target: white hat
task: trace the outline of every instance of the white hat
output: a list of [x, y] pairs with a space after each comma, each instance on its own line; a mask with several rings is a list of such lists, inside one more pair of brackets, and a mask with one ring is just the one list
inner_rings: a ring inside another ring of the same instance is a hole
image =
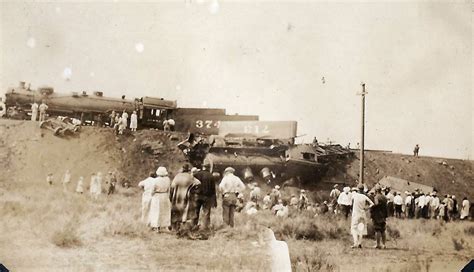
[[227, 167], [224, 171], [224, 173], [234, 173], [235, 171], [235, 169], [231, 167]]
[[159, 176], [167, 176], [168, 174], [167, 169], [165, 167], [161, 166], [156, 170], [156, 174]]
[[279, 188], [280, 190], [280, 186], [279, 185], [275, 185], [275, 187], [274, 188], [278, 190]]
[[346, 187], [343, 188], [343, 192], [347, 193], [350, 192], [351, 188], [346, 186]]

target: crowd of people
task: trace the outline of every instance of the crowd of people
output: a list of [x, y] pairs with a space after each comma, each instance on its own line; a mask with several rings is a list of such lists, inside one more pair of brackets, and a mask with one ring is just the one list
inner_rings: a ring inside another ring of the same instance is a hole
[[[222, 219], [225, 225], [234, 227], [234, 213], [239, 212], [254, 216], [263, 210], [267, 210], [277, 217], [287, 217], [294, 213], [301, 213], [312, 214], [316, 217], [325, 214], [347, 218], [351, 216], [350, 230], [354, 240], [353, 248], [361, 247], [362, 237], [367, 234], [367, 219], [372, 218], [377, 240], [377, 248], [385, 248], [385, 236], [386, 218], [393, 216], [397, 218], [416, 218], [435, 219], [447, 221], [468, 219], [471, 204], [466, 197], [459, 203], [454, 195], [447, 195], [441, 200], [437, 192], [425, 193], [418, 189], [413, 192], [395, 192], [389, 187], [383, 187], [377, 183], [370, 191], [365, 184], [359, 184], [356, 188], [344, 187], [341, 192], [336, 184], [329, 195], [329, 199], [320, 203], [312, 203], [305, 190], [301, 189], [298, 194], [293, 193], [290, 198], [283, 196], [280, 186], [276, 185], [266, 194], [262, 194], [262, 190], [257, 182], [251, 182], [245, 185], [239, 177], [234, 174], [235, 170], [231, 167], [227, 167], [220, 182], [220, 176], [209, 172], [209, 162], [205, 161], [201, 170], [184, 165], [180, 173], [171, 180], [165, 167], [160, 167], [146, 179], [140, 182], [139, 186], [143, 189], [142, 200], [142, 221], [154, 230], [166, 232], [174, 231], [180, 235], [186, 235], [193, 238], [193, 230], [209, 230], [211, 209], [217, 206], [218, 193], [222, 196]], [[199, 221], [200, 216], [204, 218]]]
[[[416, 189], [412, 192], [406, 191], [402, 194], [401, 192], [393, 190], [389, 186], [385, 187], [379, 185], [384, 196], [387, 198], [387, 217], [393, 216], [399, 218], [414, 218], [437, 219], [447, 221], [456, 220], [458, 219], [463, 220], [468, 218], [470, 209], [470, 202], [465, 196], [460, 203], [454, 195], [445, 194], [443, 198], [438, 197], [438, 193], [435, 189], [431, 192], [424, 192], [420, 189]], [[357, 190], [356, 188], [344, 187], [341, 193], [336, 184], [330, 194], [333, 205], [336, 205], [336, 213], [341, 212], [347, 217], [350, 209], [351, 197], [352, 192]], [[370, 190], [365, 186], [364, 191], [371, 199], [375, 193], [375, 187]]]
[[[117, 180], [116, 175], [114, 171], [109, 171], [104, 180], [102, 172], [92, 173], [91, 175], [89, 187], [84, 184], [84, 176], [79, 176], [75, 187], [74, 192], [78, 194], [84, 194], [88, 190], [91, 198], [97, 200], [101, 194], [105, 194], [109, 195], [114, 194], [117, 184]], [[72, 176], [71, 172], [68, 168], [59, 180], [61, 184], [64, 192], [69, 192], [72, 181]], [[54, 181], [54, 173], [49, 173], [46, 178], [46, 181], [49, 186], [53, 186], [55, 182]]]
[[[353, 237], [353, 248], [360, 248], [363, 235], [367, 235], [368, 218], [372, 219], [377, 241], [376, 248], [385, 248], [385, 236], [386, 220], [389, 217], [413, 219], [419, 218], [448, 221], [465, 220], [472, 216], [471, 204], [465, 196], [460, 203], [454, 195], [446, 195], [441, 199], [435, 189], [429, 193], [416, 189], [412, 192], [407, 191], [403, 193], [392, 190], [389, 186], [384, 187], [379, 184], [370, 189], [363, 183], [353, 188], [346, 186], [340, 191], [337, 183], [332, 189], [327, 200], [317, 203], [312, 202], [304, 189], [299, 190], [299, 194], [288, 194], [288, 190], [283, 193], [280, 186], [276, 185], [265, 195], [257, 182], [250, 182], [246, 185], [235, 173], [235, 169], [229, 166], [225, 169], [222, 176], [210, 172], [210, 162], [205, 159], [201, 169], [192, 168], [187, 164], [183, 165], [180, 171], [171, 179], [167, 169], [161, 166], [147, 178], [137, 184], [143, 190], [141, 202], [141, 221], [156, 232], [173, 232], [191, 239], [198, 239], [211, 230], [211, 209], [217, 207], [217, 199], [222, 198], [222, 219], [225, 225], [234, 227], [234, 214], [238, 212], [253, 216], [265, 210], [277, 217], [287, 217], [291, 215], [304, 213], [317, 217], [325, 214], [348, 219], [350, 215], [350, 232]], [[110, 170], [104, 178], [101, 172], [92, 173], [88, 190], [91, 198], [97, 200], [102, 193], [113, 194], [117, 183], [116, 174]], [[72, 175], [70, 170], [66, 170], [60, 181], [65, 192], [69, 191]], [[74, 192], [81, 194], [85, 193], [84, 177], [80, 176]], [[49, 185], [54, 185], [54, 177], [51, 172], [46, 179]], [[101, 186], [105, 178], [105, 187]]]

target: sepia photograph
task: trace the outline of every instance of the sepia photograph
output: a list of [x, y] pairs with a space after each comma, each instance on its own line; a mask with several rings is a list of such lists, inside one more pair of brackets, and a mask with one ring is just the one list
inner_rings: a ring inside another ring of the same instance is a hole
[[474, 3], [469, 0], [355, 0], [333, 1], [307, 0], [60, 0], [0, 0], [0, 271], [295, 271], [474, 272], [474, 104], [473, 25]]

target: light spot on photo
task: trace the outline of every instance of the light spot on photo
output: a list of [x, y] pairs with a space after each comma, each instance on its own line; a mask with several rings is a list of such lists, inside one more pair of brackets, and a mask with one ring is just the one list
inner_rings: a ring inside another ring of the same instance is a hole
[[209, 6], [209, 12], [212, 14], [216, 14], [219, 10], [219, 4], [217, 0], [214, 0]]
[[70, 80], [72, 75], [72, 69], [70, 67], [66, 67], [63, 71], [62, 75], [65, 80]]
[[27, 40], [27, 46], [31, 48], [35, 48], [36, 44], [36, 42], [35, 38], [31, 37]]
[[143, 43], [136, 43], [135, 46], [135, 48], [138, 53], [142, 53], [144, 51], [144, 47]]

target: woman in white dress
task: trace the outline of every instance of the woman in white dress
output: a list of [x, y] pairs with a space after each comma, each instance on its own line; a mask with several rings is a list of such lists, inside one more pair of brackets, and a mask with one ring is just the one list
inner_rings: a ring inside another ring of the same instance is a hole
[[[150, 211], [150, 205], [154, 188], [156, 175], [155, 173], [151, 173], [149, 177], [139, 183], [138, 186], [142, 188], [144, 191], [142, 194], [141, 221], [145, 223], [145, 219], [148, 219], [149, 209]], [[148, 221], [147, 224], [149, 223]]]
[[152, 229], [160, 231], [168, 231], [168, 228], [171, 224], [171, 204], [169, 196], [171, 181], [168, 176], [167, 168], [163, 167], [159, 167], [156, 172], [157, 176], [155, 180], [152, 198], [151, 201], [149, 217], [149, 223]]
[[90, 182], [89, 191], [91, 197], [95, 199], [97, 188], [96, 174], [92, 173]]
[[361, 241], [362, 243], [362, 237], [367, 234], [367, 220], [366, 211], [375, 204], [364, 194], [364, 184], [359, 184], [357, 188], [360, 192], [354, 192], [352, 195], [352, 200], [353, 208], [352, 212], [351, 229], [351, 233], [353, 237], [354, 243], [352, 248], [362, 248]]
[[464, 198], [461, 204], [462, 206], [461, 205], [460, 219], [463, 220], [468, 218], [470, 209], [470, 204], [468, 199], [466, 198], [468, 197], [464, 197]]
[[137, 127], [137, 115], [136, 111], [133, 111], [132, 115], [131, 113], [130, 127], [131, 131], [136, 131]]
[[63, 187], [63, 191], [66, 192], [68, 188], [68, 186], [71, 180], [71, 174], [69, 169], [67, 169], [63, 177], [62, 183]]

